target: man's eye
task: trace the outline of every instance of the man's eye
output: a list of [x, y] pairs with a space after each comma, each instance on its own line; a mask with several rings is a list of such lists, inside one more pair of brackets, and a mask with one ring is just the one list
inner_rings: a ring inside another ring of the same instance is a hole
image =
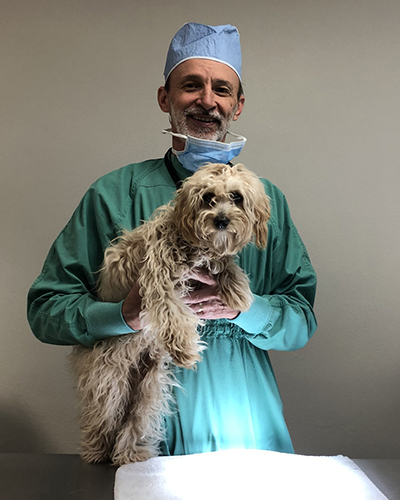
[[233, 203], [238, 204], [240, 204], [243, 200], [243, 198], [241, 194], [237, 192], [232, 192], [231, 194], [230, 192], [230, 197]]
[[195, 90], [198, 88], [198, 85], [194, 83], [187, 83], [183, 86], [184, 90], [188, 91]]
[[230, 96], [231, 94], [231, 90], [229, 88], [225, 87], [218, 87], [220, 88], [216, 88], [215, 91], [217, 94], [222, 95]]
[[202, 198], [204, 203], [208, 205], [211, 205], [213, 201], [215, 195], [213, 194], [215, 193], [206, 193]]

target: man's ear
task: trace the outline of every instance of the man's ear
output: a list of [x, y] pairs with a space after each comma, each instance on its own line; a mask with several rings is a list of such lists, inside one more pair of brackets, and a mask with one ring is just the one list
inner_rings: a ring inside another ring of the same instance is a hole
[[169, 114], [170, 110], [168, 94], [164, 86], [160, 86], [162, 87], [159, 87], [157, 97], [159, 106], [162, 111]]
[[244, 107], [245, 99], [244, 95], [243, 95], [239, 98], [238, 102], [237, 109], [232, 119], [234, 121], [236, 121], [239, 117], [242, 112]]

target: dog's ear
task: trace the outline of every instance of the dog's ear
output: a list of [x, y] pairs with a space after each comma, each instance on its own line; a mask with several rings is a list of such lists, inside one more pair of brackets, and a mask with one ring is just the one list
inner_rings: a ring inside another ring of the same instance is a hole
[[270, 206], [269, 197], [265, 193], [263, 188], [263, 191], [257, 198], [254, 210], [256, 219], [256, 222], [254, 226], [255, 241], [257, 248], [263, 249], [267, 246], [268, 232], [267, 222], [270, 218]]
[[194, 214], [198, 212], [199, 197], [198, 188], [195, 184], [194, 186], [191, 177], [184, 182], [182, 187], [177, 192], [173, 204], [176, 223], [184, 240], [193, 244], [198, 244], [198, 239], [195, 233], [194, 223], [195, 225]]
[[264, 185], [258, 176], [253, 172], [249, 170], [242, 164], [237, 164], [235, 167], [239, 173], [241, 173], [243, 184], [248, 187], [244, 190], [249, 192], [248, 197], [245, 197], [248, 203], [248, 208], [254, 211], [255, 222], [253, 228], [256, 246], [260, 249], [267, 248], [268, 230], [267, 223], [270, 218], [270, 200], [265, 191]]

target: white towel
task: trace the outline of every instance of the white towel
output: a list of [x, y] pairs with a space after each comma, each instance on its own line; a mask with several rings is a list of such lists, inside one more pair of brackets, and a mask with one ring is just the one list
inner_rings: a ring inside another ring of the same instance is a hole
[[353, 461], [344, 456], [324, 457], [304, 456], [257, 450], [228, 450], [194, 455], [154, 458], [141, 463], [125, 465], [117, 469], [115, 485], [115, 500], [234, 500], [255, 499], [282, 500], [286, 499], [305, 500], [388, 500], [359, 468]]

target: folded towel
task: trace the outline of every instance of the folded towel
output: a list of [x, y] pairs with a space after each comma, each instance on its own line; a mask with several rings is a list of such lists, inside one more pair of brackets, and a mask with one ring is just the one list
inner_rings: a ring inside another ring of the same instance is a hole
[[305, 456], [258, 450], [230, 450], [183, 456], [163, 457], [154, 458], [141, 463], [125, 465], [117, 470], [115, 484], [115, 500], [214, 500], [273, 499], [342, 500], [388, 500], [359, 468], [354, 462], [344, 456], [324, 457]]

